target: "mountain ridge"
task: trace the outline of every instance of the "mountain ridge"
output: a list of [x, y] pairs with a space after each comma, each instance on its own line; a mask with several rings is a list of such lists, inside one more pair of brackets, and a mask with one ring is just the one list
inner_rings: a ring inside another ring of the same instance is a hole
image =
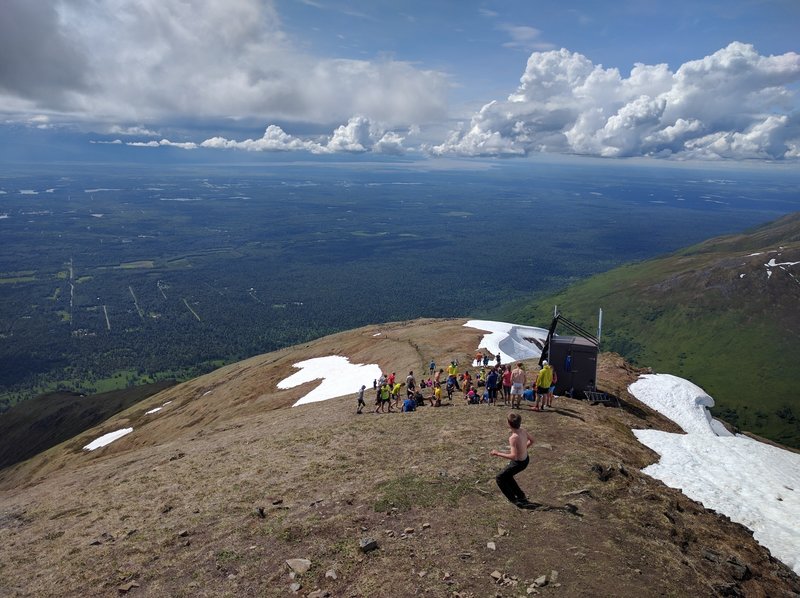
[[[523, 412], [523, 424], [533, 433], [532, 464], [518, 479], [530, 497], [551, 510], [521, 511], [503, 499], [492, 479], [504, 464], [487, 453], [506, 444], [505, 409], [488, 406], [425, 407], [412, 414], [355, 414], [355, 395], [289, 408], [315, 385], [314, 381], [286, 391], [276, 387], [302, 360], [334, 354], [401, 373], [454, 358], [468, 364], [482, 334], [456, 319], [401, 322], [366, 327], [243, 361], [160, 392], [100, 425], [27, 461], [0, 471], [0, 533], [7, 548], [0, 557], [0, 585], [14, 595], [51, 595], [55, 590], [74, 595], [102, 595], [124, 591], [136, 595], [284, 595], [299, 583], [298, 595], [405, 596], [422, 591], [434, 596], [519, 596], [531, 591], [569, 595], [792, 595], [800, 593], [798, 577], [753, 540], [751, 532], [641, 473], [657, 456], [634, 439], [632, 427], [681, 432], [674, 423], [639, 402], [625, 390], [641, 371], [612, 354], [601, 354], [598, 376], [600, 387], [620, 398], [620, 409], [559, 398], [553, 412]], [[89, 453], [81, 448], [103, 433], [129, 426], [135, 431], [104, 448]], [[307, 557], [311, 569], [293, 574], [286, 560]], [[364, 554], [358, 542], [375, 538], [379, 549]], [[549, 586], [534, 587], [543, 574]]]
[[744, 233], [715, 238], [663, 257], [621, 267], [573, 285], [558, 293], [519, 309], [510, 316], [521, 321], [541, 321], [549, 316], [553, 305], [589, 328], [595, 328], [598, 307], [604, 308], [603, 349], [618, 352], [635, 363], [687, 378], [702, 386], [718, 403], [713, 413], [737, 427], [799, 449], [800, 445], [800, 397], [795, 380], [796, 360], [800, 348], [800, 213], [794, 213]]

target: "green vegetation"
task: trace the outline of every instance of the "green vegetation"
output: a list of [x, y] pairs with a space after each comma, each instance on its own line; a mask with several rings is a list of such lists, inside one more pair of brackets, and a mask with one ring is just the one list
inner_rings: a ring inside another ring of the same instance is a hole
[[0, 417], [0, 469], [25, 460], [80, 433], [117, 413], [174, 384], [171, 379], [158, 382], [89, 396], [66, 390], [52, 392], [21, 403]]
[[795, 377], [800, 346], [800, 286], [787, 272], [777, 269], [769, 278], [765, 272], [766, 253], [782, 245], [784, 255], [795, 255], [800, 248], [800, 213], [749, 233], [713, 240], [667, 257], [627, 266], [596, 276], [531, 305], [519, 309], [515, 316], [539, 324], [551, 316], [553, 306], [591, 331], [596, 329], [598, 307], [604, 310], [603, 350], [618, 352], [635, 363], [689, 379], [704, 388], [716, 401], [714, 414], [741, 428], [800, 449], [800, 395]]
[[[748, 174], [734, 185], [700, 173], [687, 183], [685, 175], [636, 169], [558, 167], [530, 163], [496, 165], [484, 171], [416, 172], [394, 167], [373, 171], [345, 167], [310, 169], [304, 165], [245, 172], [227, 168], [179, 172], [150, 171], [88, 172], [7, 173], [6, 184], [19, 188], [50, 187], [56, 191], [32, 197], [5, 196], [0, 277], [0, 298], [0, 411], [46, 390], [65, 388], [84, 393], [171, 376], [186, 380], [216, 366], [367, 324], [427, 317], [496, 317], [502, 307], [550, 292], [632, 260], [644, 259], [785, 213], [796, 198], [796, 179]], [[727, 201], [725, 209], [702, 199], [708, 193]], [[191, 192], [198, 202], [162, 201]], [[553, 234], [539, 234], [544, 221]], [[618, 340], [637, 348], [633, 337]], [[744, 192], [759, 201], [739, 199]], [[86, 194], [85, 189], [114, 190]], [[678, 188], [684, 201], [673, 201]]]

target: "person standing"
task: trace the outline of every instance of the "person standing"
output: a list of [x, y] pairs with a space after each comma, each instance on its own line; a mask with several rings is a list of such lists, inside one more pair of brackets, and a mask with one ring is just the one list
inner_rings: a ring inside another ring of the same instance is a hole
[[536, 411], [543, 410], [547, 402], [547, 397], [552, 381], [552, 371], [547, 360], [542, 361], [542, 367], [536, 378], [535, 389], [537, 398], [536, 403], [532, 409]]
[[432, 357], [429, 366], [429, 371], [431, 376], [433, 376], [435, 371], [435, 362]]
[[506, 365], [503, 371], [501, 380], [502, 382], [502, 386], [504, 405], [507, 406], [510, 404], [511, 378], [511, 369], [509, 365]]
[[391, 388], [391, 394], [393, 402], [395, 407], [399, 409], [400, 392], [404, 383], [396, 382]]
[[390, 400], [391, 396], [391, 390], [388, 383], [384, 383], [380, 388], [380, 403], [375, 412], [379, 412], [384, 413], [384, 407], [388, 407], [388, 411], [392, 412]]
[[519, 362], [511, 373], [511, 379], [512, 387], [510, 392], [511, 396], [512, 408], [520, 408], [520, 405], [526, 381], [526, 373], [522, 367], [523, 363]]
[[364, 395], [366, 387], [367, 386], [363, 385], [358, 392], [357, 399], [358, 397], [357, 410], [356, 414], [362, 414], [362, 410], [366, 405], [364, 399]]
[[496, 476], [496, 482], [499, 488], [506, 498], [518, 507], [525, 508], [530, 504], [526, 496], [514, 478], [514, 476], [526, 469], [529, 463], [528, 449], [533, 443], [532, 437], [521, 425], [521, 417], [518, 413], [510, 412], [507, 417], [507, 422], [510, 430], [509, 445], [510, 449], [508, 453], [492, 450], [489, 455], [507, 459], [511, 462]]
[[557, 379], [557, 374], [555, 370], [552, 366], [548, 365], [551, 369], [552, 375], [552, 379], [551, 383], [547, 397], [547, 407], [552, 408], [552, 402], [554, 398], [554, 395], [558, 378]]
[[497, 390], [499, 379], [497, 371], [493, 367], [489, 372], [486, 379], [486, 387], [488, 394], [489, 403], [495, 403], [497, 399]]
[[409, 371], [409, 373], [406, 379], [406, 386], [408, 391], [416, 391], [416, 381], [414, 376], [413, 371]]
[[455, 361], [452, 361], [448, 369], [448, 385], [453, 385], [456, 389], [461, 390], [461, 388], [458, 382], [458, 368]]

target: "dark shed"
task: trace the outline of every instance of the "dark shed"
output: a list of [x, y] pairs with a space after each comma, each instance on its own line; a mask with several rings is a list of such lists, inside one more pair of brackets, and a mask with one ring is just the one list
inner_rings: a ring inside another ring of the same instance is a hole
[[550, 339], [549, 352], [549, 362], [557, 374], [556, 393], [560, 395], [567, 393], [576, 398], [580, 397], [584, 390], [595, 390], [597, 371], [598, 347], [596, 343], [589, 339], [578, 336], [554, 336]]

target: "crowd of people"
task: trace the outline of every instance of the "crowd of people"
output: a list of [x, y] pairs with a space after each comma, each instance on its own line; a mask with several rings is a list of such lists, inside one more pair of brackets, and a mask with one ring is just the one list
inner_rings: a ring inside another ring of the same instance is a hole
[[[398, 380], [395, 371], [372, 381], [375, 394], [375, 413], [402, 412], [416, 411], [417, 407], [426, 405], [426, 399], [433, 407], [442, 406], [442, 385], [444, 385], [448, 398], [452, 404], [456, 392], [463, 393], [463, 399], [468, 405], [485, 403], [520, 409], [523, 401], [531, 405], [530, 410], [541, 411], [552, 407], [557, 379], [557, 374], [547, 361], [542, 361], [542, 366], [535, 376], [529, 377], [522, 362], [502, 365], [500, 355], [495, 356], [495, 365], [489, 366], [489, 355], [479, 352], [472, 367], [476, 368], [474, 377], [468, 370], [460, 374], [458, 362], [452, 359], [446, 370], [442, 368], [437, 369], [434, 360], [430, 361], [427, 380], [423, 375], [418, 382], [413, 370], [409, 372], [404, 381]], [[530, 461], [528, 451], [533, 443], [532, 437], [521, 425], [521, 416], [512, 410], [507, 417], [509, 432], [509, 452], [491, 450], [490, 455], [507, 459], [509, 463], [496, 477], [497, 485], [508, 500], [520, 509], [534, 509], [541, 505], [530, 502], [515, 480], [516, 475], [526, 469]], [[366, 406], [365, 396], [367, 385], [362, 385], [358, 392], [358, 402], [357, 413], [361, 414]], [[426, 397], [423, 391], [431, 393]]]
[[[478, 351], [474, 364], [474, 376], [468, 369], [461, 374], [457, 360], [452, 360], [446, 368], [437, 369], [434, 359], [430, 361], [426, 379], [423, 374], [418, 382], [413, 370], [409, 372], [404, 381], [398, 379], [395, 371], [372, 381], [375, 394], [375, 413], [385, 413], [397, 411], [415, 411], [417, 407], [426, 405], [427, 400], [432, 407], [442, 406], [442, 386], [451, 405], [456, 400], [456, 392], [462, 393], [465, 404], [485, 404], [507, 406], [520, 410], [523, 401], [530, 405], [531, 411], [541, 411], [552, 407], [557, 377], [555, 370], [545, 361], [537, 374], [529, 377], [522, 362], [515, 365], [502, 364], [499, 353], [494, 359], [495, 363], [491, 367], [489, 355]], [[359, 389], [357, 413], [362, 413], [366, 403], [365, 398], [366, 384]]]

